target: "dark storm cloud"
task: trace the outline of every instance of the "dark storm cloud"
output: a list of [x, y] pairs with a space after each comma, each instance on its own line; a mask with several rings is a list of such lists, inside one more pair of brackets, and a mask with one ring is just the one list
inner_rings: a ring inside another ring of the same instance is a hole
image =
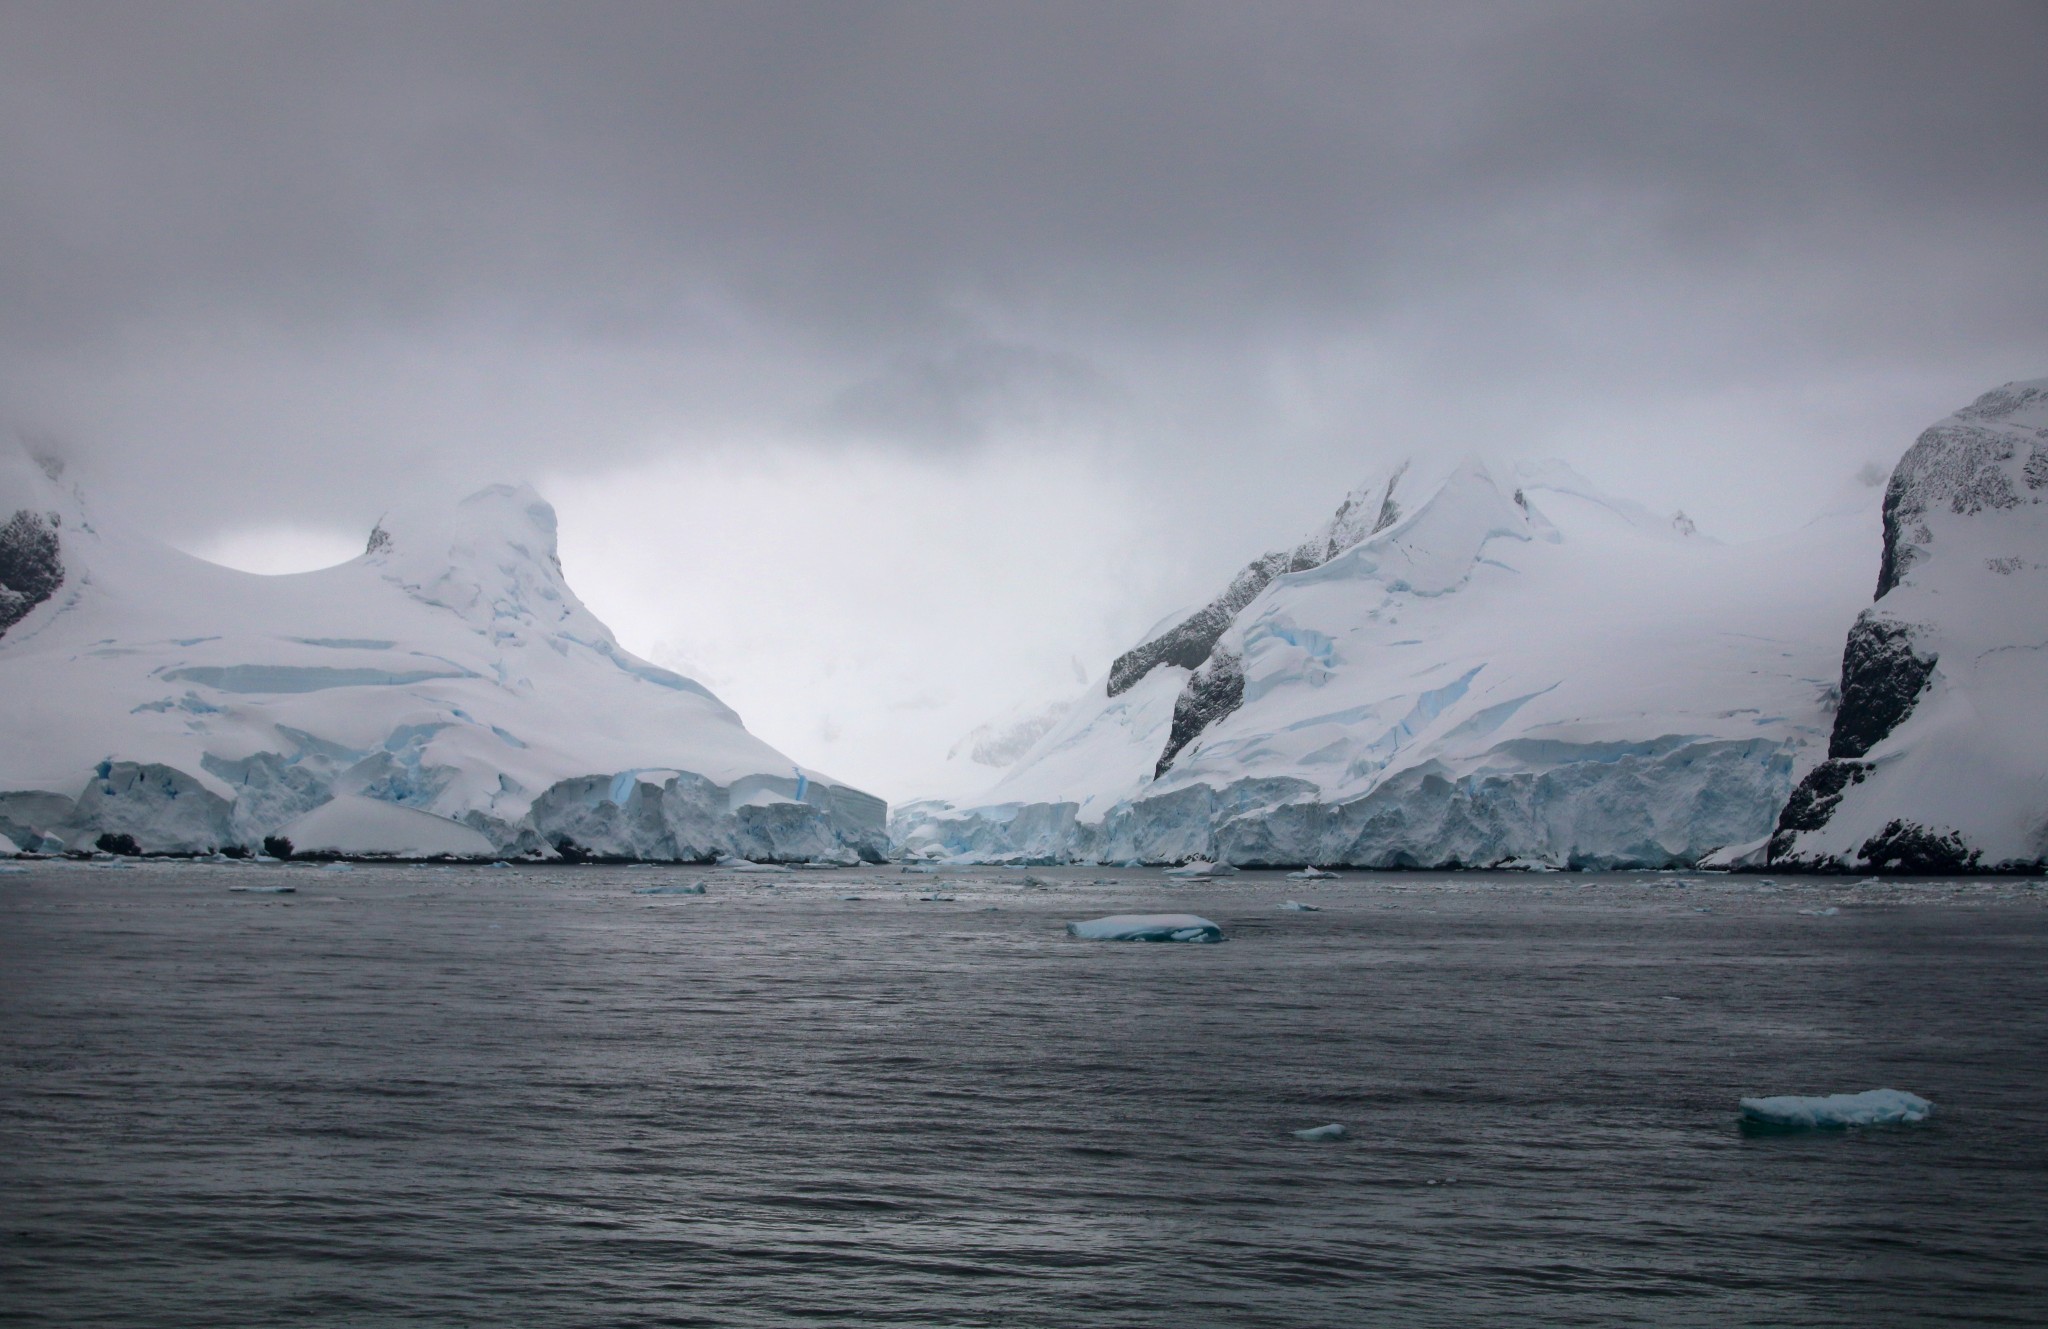
[[[1272, 368], [1355, 358], [1403, 384], [1380, 427], [1487, 389], [1523, 403], [1774, 385], [1909, 365], [1975, 388], [2047, 357], [2048, 9], [2036, 4], [1061, 5], [865, 4], [106, 4], [15, 2], [0, 22], [0, 409], [114, 463], [147, 459], [172, 497], [205, 509], [230, 484], [275, 497], [323, 479], [329, 496], [376, 489], [397, 466], [471, 475], [555, 460], [597, 465], [652, 445], [776, 433], [943, 449], [985, 440], [992, 424], [1101, 417], [1100, 436], [1202, 455], [1276, 416]], [[1343, 391], [1309, 387], [1324, 404], [1307, 431], [1345, 428]]]

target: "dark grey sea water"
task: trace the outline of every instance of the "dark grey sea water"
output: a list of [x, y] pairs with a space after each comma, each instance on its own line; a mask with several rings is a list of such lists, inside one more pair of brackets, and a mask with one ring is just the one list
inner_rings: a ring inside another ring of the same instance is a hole
[[[68, 1325], [1861, 1325], [2048, 1323], [2048, 888], [2013, 882], [1870, 887], [1659, 877], [1352, 877], [1309, 886], [1262, 874], [1179, 888], [1148, 872], [976, 872], [943, 884], [878, 870], [749, 878], [681, 870], [61, 866], [0, 879], [0, 1321]], [[1747, 1137], [1735, 1124], [1739, 1095], [1911, 1089], [1939, 1105], [1924, 1127]], [[1061, 921], [1133, 909], [1195, 910], [1224, 924], [1223, 946], [1103, 944], [1067, 939]], [[703, 879], [706, 897], [636, 895], [636, 887]], [[1287, 1133], [1334, 1120], [1353, 1137], [1307, 1145]], [[230, 893], [231, 885], [282, 883], [291, 896]]]

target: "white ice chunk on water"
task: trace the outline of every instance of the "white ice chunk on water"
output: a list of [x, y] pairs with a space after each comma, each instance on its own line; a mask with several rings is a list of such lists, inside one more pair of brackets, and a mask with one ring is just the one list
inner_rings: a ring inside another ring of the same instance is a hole
[[1230, 865], [1198, 860], [1175, 867], [1166, 869], [1164, 875], [1175, 878], [1193, 878], [1224, 875], [1234, 875], [1240, 870]]
[[1787, 1129], [1806, 1129], [1917, 1123], [1925, 1120], [1933, 1111], [1933, 1103], [1912, 1093], [1886, 1088], [1856, 1093], [1813, 1097], [1785, 1096], [1740, 1099], [1740, 1112], [1745, 1121]]
[[1282, 903], [1281, 908], [1288, 911], [1305, 912], [1319, 912], [1321, 907], [1290, 900]]
[[633, 893], [641, 895], [704, 895], [706, 891], [705, 883], [699, 883], [662, 885], [635, 889]]
[[741, 858], [729, 857], [721, 857], [716, 860], [716, 866], [723, 871], [747, 873], [786, 873], [790, 869], [778, 864], [760, 863]]
[[905, 874], [936, 874], [941, 870], [939, 865], [931, 863], [915, 863], [902, 866], [900, 871]]
[[1320, 870], [1311, 866], [1286, 874], [1288, 880], [1306, 881], [1311, 880], [1332, 880], [1337, 879], [1338, 873]]
[[1800, 915], [1814, 917], [1832, 917], [1840, 914], [1839, 908], [1832, 906], [1818, 908], [1806, 908], [1798, 911]]
[[1217, 923], [1198, 916], [1185, 914], [1119, 915], [1092, 920], [1066, 923], [1070, 936], [1086, 940], [1213, 943], [1225, 940]]
[[1294, 1138], [1305, 1141], [1318, 1141], [1339, 1140], [1347, 1138], [1349, 1133], [1346, 1127], [1339, 1123], [1330, 1123], [1322, 1126], [1294, 1130], [1290, 1132]]
[[344, 862], [330, 862], [323, 865], [322, 870], [329, 872], [353, 872], [353, 866]]

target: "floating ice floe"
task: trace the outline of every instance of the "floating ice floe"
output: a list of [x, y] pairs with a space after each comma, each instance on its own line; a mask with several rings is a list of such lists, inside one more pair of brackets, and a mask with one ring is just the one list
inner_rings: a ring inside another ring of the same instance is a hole
[[705, 883], [699, 883], [662, 885], [635, 889], [633, 893], [640, 895], [693, 895], [700, 896], [706, 893]]
[[1294, 1138], [1305, 1141], [1320, 1141], [1339, 1140], [1347, 1138], [1349, 1133], [1346, 1127], [1339, 1123], [1330, 1123], [1317, 1127], [1294, 1130], [1290, 1132]]
[[730, 857], [722, 857], [716, 860], [716, 867], [723, 871], [745, 873], [785, 873], [790, 870], [781, 864], [761, 863], [746, 859]]
[[1886, 1088], [1848, 1094], [1809, 1097], [1783, 1096], [1740, 1099], [1741, 1116], [1746, 1122], [1787, 1129], [1816, 1129], [1917, 1123], [1925, 1120], [1935, 1109], [1931, 1102], [1912, 1093]]
[[1301, 902], [1289, 900], [1282, 903], [1281, 908], [1286, 911], [1305, 912], [1319, 912], [1321, 907]]
[[1119, 915], [1092, 920], [1066, 923], [1070, 936], [1086, 940], [1214, 943], [1225, 940], [1220, 927], [1215, 923], [1199, 916], [1184, 914], [1160, 915]]
[[238, 885], [229, 887], [230, 893], [279, 894], [285, 894], [296, 893], [296, 887], [291, 885]]
[[941, 870], [939, 865], [931, 863], [910, 863], [902, 866], [900, 871], [905, 874], [918, 874], [925, 875], [936, 874]]
[[1235, 875], [1240, 869], [1230, 865], [1199, 860], [1166, 869], [1164, 876], [1183, 879], [1229, 875]]
[[329, 872], [350, 872], [354, 870], [351, 864], [343, 862], [330, 862], [322, 865], [322, 870]]
[[1817, 908], [1806, 908], [1798, 911], [1800, 915], [1814, 917], [1831, 917], [1839, 915], [1840, 911], [1838, 907], [1828, 906]]
[[1309, 866], [1297, 871], [1286, 874], [1288, 880], [1306, 881], [1311, 880], [1336, 880], [1339, 874], [1329, 871], [1325, 871]]

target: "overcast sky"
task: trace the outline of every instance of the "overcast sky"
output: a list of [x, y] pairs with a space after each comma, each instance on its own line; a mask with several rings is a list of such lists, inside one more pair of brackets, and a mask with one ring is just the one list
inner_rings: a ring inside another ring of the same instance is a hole
[[193, 3], [0, 0], [0, 418], [73, 456], [103, 504], [197, 552], [268, 571], [352, 555], [393, 492], [529, 479], [558, 504], [571, 581], [631, 648], [698, 674], [791, 755], [897, 799], [915, 793], [952, 740], [996, 711], [1071, 691], [1168, 609], [1205, 597], [1240, 563], [1311, 528], [1373, 465], [1416, 449], [1563, 456], [1601, 483], [1735, 539], [1799, 522], [1868, 460], [1889, 465], [1921, 426], [1998, 382], [2048, 371], [2048, 4], [1965, 3], [1027, 4]]

